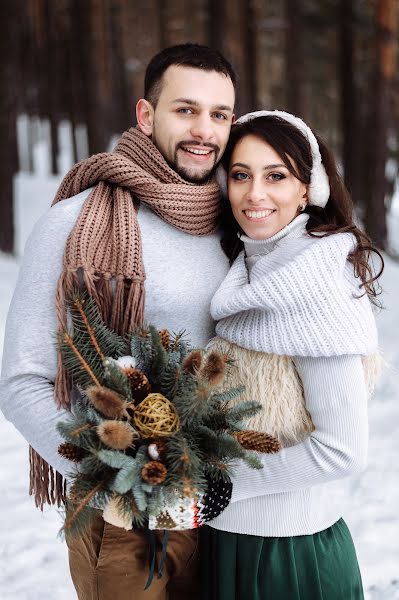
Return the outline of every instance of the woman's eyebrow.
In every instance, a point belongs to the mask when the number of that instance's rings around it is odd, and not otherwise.
[[[263,167],[264,170],[266,170],[283,167],[286,168],[287,168],[285,164],[281,163],[278,163],[274,164],[270,164]],[[236,167],[240,167],[248,169],[250,169],[250,166],[244,163],[236,162],[231,167],[231,168]]]

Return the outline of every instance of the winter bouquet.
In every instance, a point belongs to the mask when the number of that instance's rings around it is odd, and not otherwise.
[[[242,388],[227,389],[221,385],[228,370],[234,366],[228,356],[212,351],[193,349],[183,333],[172,335],[166,330],[159,331],[151,325],[139,327],[125,338],[106,327],[93,301],[87,296],[76,293],[70,302],[71,332],[60,333],[59,346],[64,366],[80,393],[68,420],[58,423],[57,427],[64,440],[58,450],[62,456],[79,465],[72,475],[64,530],[69,533],[78,532],[87,525],[93,512],[92,506],[102,509],[104,520],[126,529],[137,527],[152,529],[192,529],[217,516],[229,503],[232,487],[230,476],[234,460],[240,458],[253,468],[262,468],[255,451],[276,452],[279,448],[278,441],[267,434],[243,430],[243,420],[255,414],[261,407],[255,402],[242,402],[231,407],[231,402],[243,392]]]

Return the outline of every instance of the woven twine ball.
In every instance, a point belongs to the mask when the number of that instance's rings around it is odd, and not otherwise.
[[[180,426],[179,419],[174,406],[166,397],[159,393],[151,393],[137,406],[134,412],[134,424],[137,431],[145,438],[162,437],[166,437],[171,435],[178,430]]]

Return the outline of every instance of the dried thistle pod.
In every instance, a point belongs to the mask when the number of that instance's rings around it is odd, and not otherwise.
[[[124,417],[129,418],[129,415],[126,409],[130,404],[118,393],[104,386],[92,386],[86,389],[86,394],[90,402],[96,409],[98,411],[105,416],[112,419],[119,419]]]
[[[281,444],[278,439],[271,435],[266,433],[250,430],[237,432],[232,434],[244,449],[265,453],[277,453],[281,448]]]
[[[66,442],[59,445],[58,449],[58,453],[63,457],[73,462],[78,463],[82,461],[82,460],[87,454],[86,450],[71,443]]]
[[[127,367],[123,369],[124,374],[126,375],[129,381],[131,388],[133,397],[136,403],[140,402],[151,392],[151,387],[147,377],[143,372],[136,368]]]
[[[105,445],[116,450],[125,450],[133,446],[134,439],[138,437],[137,434],[131,426],[127,422],[116,420],[109,420],[102,423],[96,427],[98,436]]]
[[[215,351],[211,351],[206,357],[204,365],[201,370],[201,376],[208,380],[211,385],[216,385],[220,383],[223,379],[225,374],[227,361],[225,355]]]
[[[192,375],[196,375],[199,371],[201,367],[203,358],[201,351],[197,350],[194,350],[188,354],[185,358],[182,364],[184,370]]]
[[[145,438],[153,438],[170,436],[180,428],[180,423],[178,415],[174,406],[166,397],[159,393],[151,393],[136,407],[133,417],[134,426],[141,436]]]
[[[162,483],[165,479],[167,474],[167,470],[166,466],[162,463],[158,461],[152,461],[145,464],[141,472],[141,476],[144,481],[152,485],[158,485]]]

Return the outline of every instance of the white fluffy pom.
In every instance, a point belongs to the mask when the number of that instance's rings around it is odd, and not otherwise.
[[[136,366],[136,362],[134,357],[130,356],[123,356],[116,359],[113,359],[116,364],[122,369],[127,368],[135,368]]]

